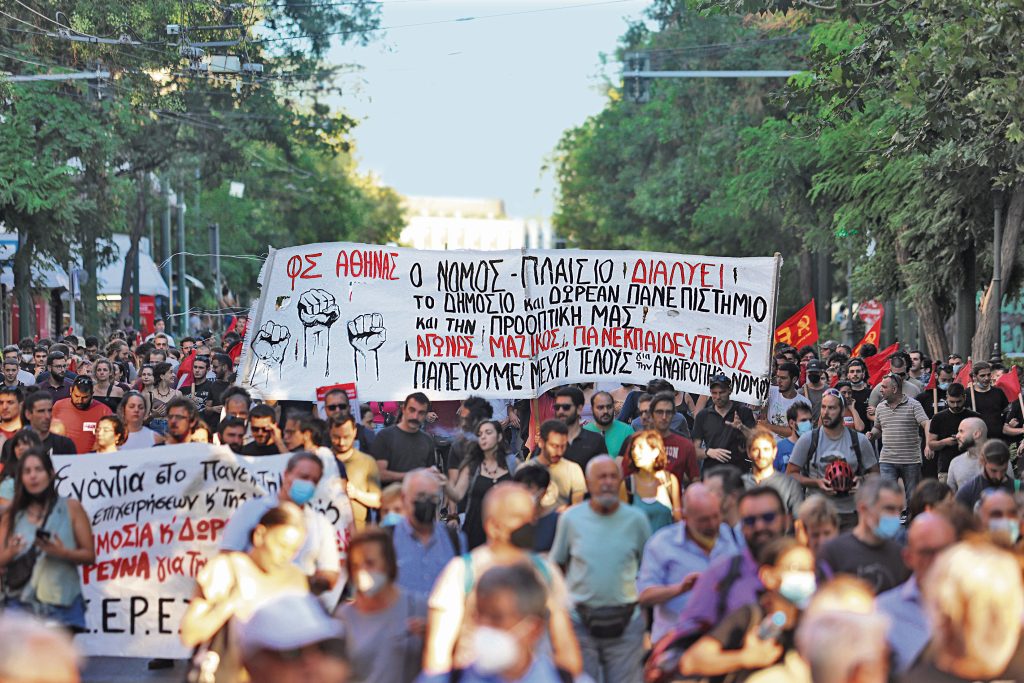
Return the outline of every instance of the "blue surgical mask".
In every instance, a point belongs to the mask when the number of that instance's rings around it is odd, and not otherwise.
[[[808,420],[802,420],[797,423],[797,434],[801,436],[808,433],[812,431],[812,423]]]
[[[937,385],[940,390],[945,391],[949,389],[950,383],[948,382],[942,382]]]
[[[393,511],[386,514],[380,522],[381,527],[395,526],[399,524],[403,517],[400,513]]]
[[[892,539],[897,535],[902,526],[899,515],[884,515],[880,517],[878,524],[874,530],[874,534],[880,538],[887,539]]]
[[[816,589],[816,578],[813,571],[788,571],[782,573],[779,594],[800,609],[806,608]]]
[[[307,480],[301,479],[296,479],[291,484],[289,490],[289,496],[294,503],[300,506],[304,505],[312,499],[316,489],[316,484]]]
[[[1020,536],[1020,524],[1018,520],[1014,519],[1002,518],[1004,519],[992,519],[989,523],[989,531],[994,534],[1000,534],[1008,536],[1011,544],[1016,544]]]

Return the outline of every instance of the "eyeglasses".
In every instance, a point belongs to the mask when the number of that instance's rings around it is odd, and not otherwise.
[[[571,410],[575,405],[571,403],[565,404],[559,404],[555,403],[553,407],[554,411],[558,412],[559,411],[567,411]]]
[[[263,427],[253,426],[250,428],[252,433],[263,433],[272,431],[272,429],[268,427]]]
[[[651,412],[657,416],[668,416],[672,415],[675,411],[671,409],[658,409]]]
[[[761,515],[749,515],[741,518],[741,522],[744,527],[753,528],[759,520],[765,524],[771,524],[775,522],[779,515],[778,512],[773,511],[760,514]]]

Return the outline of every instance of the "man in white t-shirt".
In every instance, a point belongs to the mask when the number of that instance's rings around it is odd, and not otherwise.
[[[557,508],[562,509],[582,501],[586,491],[586,483],[582,468],[576,463],[564,457],[568,444],[568,428],[561,420],[547,420],[540,426],[538,443],[539,451],[537,455],[526,462],[523,466],[534,466],[547,468],[551,477],[551,482],[541,504],[546,508]]]
[[[464,669],[473,663],[472,640],[475,629],[475,583],[490,567],[518,564],[527,564],[534,568],[548,590],[549,634],[555,665],[577,676],[583,669],[582,658],[569,615],[569,596],[561,571],[552,561],[532,553],[535,518],[534,499],[522,484],[508,482],[496,485],[486,494],[483,505],[483,521],[487,542],[467,555],[453,558],[438,577],[428,602],[429,610],[423,674],[432,675],[444,674],[454,668]]]
[[[776,383],[770,387],[768,402],[765,413],[762,417],[762,423],[776,435],[777,439],[783,439],[792,436],[793,432],[788,423],[787,414],[790,407],[797,402],[811,407],[811,402],[803,395],[797,392],[796,385],[799,375],[799,368],[796,364],[787,362],[779,365],[776,371],[775,377]]]

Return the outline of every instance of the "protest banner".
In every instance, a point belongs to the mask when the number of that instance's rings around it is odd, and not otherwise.
[[[314,400],[314,387],[355,381],[361,401],[400,400],[413,391],[423,391],[433,399],[459,399],[471,394],[489,398],[532,398],[555,385],[602,380],[641,383],[653,378],[667,379],[680,391],[706,392],[710,376],[722,371],[733,379],[733,399],[757,404],[767,395],[780,258],[725,258],[642,252],[582,251],[426,251],[375,245],[332,243],[271,250],[260,275],[261,295],[252,311],[238,374],[256,396],[281,400]]]
[[[238,456],[225,447],[206,444],[189,444],[114,453],[54,457],[58,495],[80,500],[92,525],[96,554],[96,563],[80,568],[88,631],[76,637],[87,656],[108,656],[186,658],[191,654],[179,640],[179,623],[195,590],[195,578],[210,557],[217,553],[222,532],[232,512],[249,498],[277,494],[289,454],[254,458]],[[346,548],[351,521],[349,514],[321,494],[310,504],[323,511],[335,525],[339,547]],[[318,492],[329,490],[325,481]]]
[[[815,301],[812,297],[810,302],[804,306],[783,323],[776,328],[774,341],[783,343],[798,349],[806,345],[813,345],[818,341],[819,335],[816,317]]]

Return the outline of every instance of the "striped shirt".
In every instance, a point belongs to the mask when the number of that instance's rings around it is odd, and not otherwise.
[[[880,402],[876,408],[875,423],[882,433],[882,445],[879,462],[894,464],[917,464],[921,462],[922,451],[919,430],[928,420],[923,408],[917,400],[904,396],[900,403],[892,406],[886,401]]]

